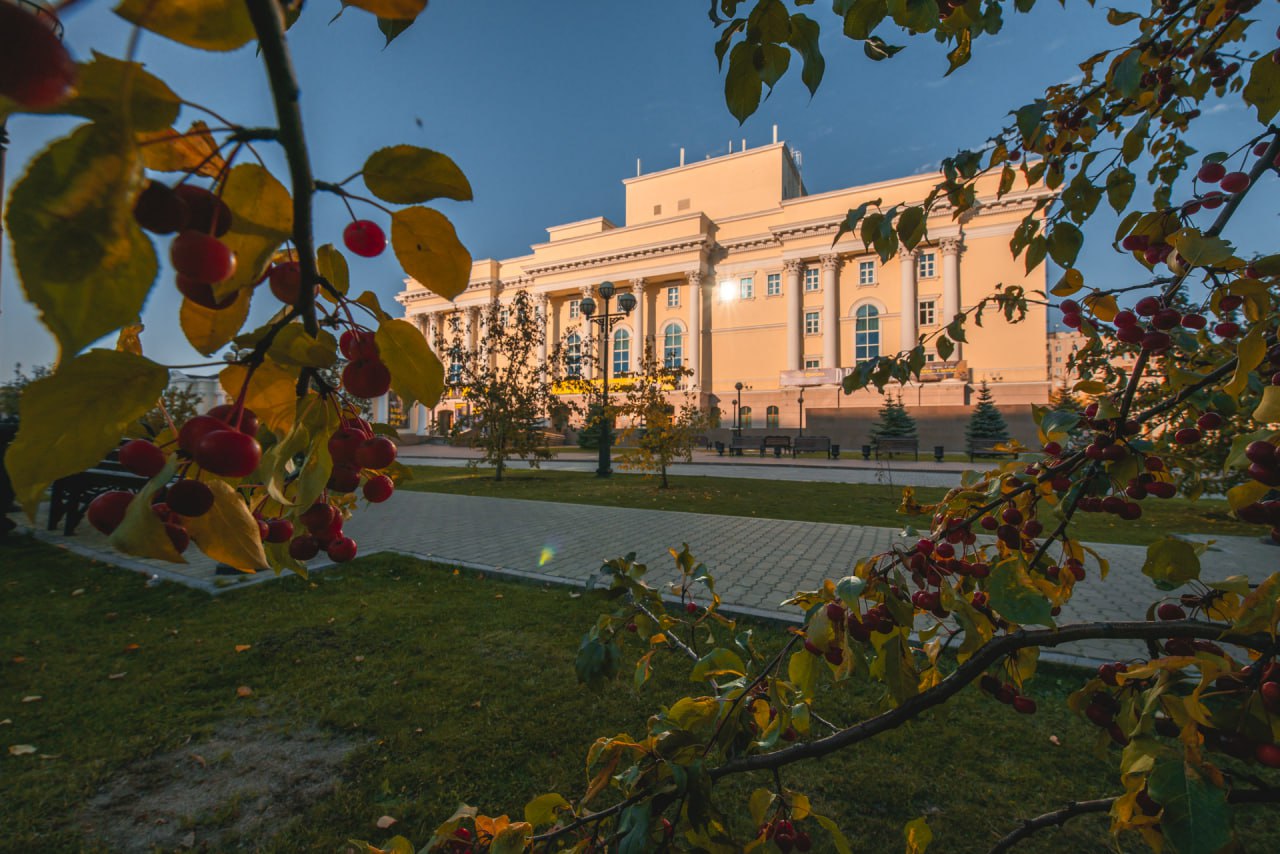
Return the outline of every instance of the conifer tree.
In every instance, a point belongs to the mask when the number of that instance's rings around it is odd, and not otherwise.
[[[1009,439],[1008,426],[995,403],[987,382],[984,379],[979,389],[977,405],[965,430],[966,442],[971,449],[976,440],[989,440],[1004,441]]]
[[[916,423],[906,410],[900,396],[896,399],[886,394],[884,403],[879,411],[879,421],[872,427],[871,434],[873,441],[882,438],[914,437],[917,433]]]

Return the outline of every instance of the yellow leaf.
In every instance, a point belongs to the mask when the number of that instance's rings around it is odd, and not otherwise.
[[[240,653],[249,650],[252,646],[248,644],[239,644],[234,646],[235,652]]]
[[[1101,321],[1108,322],[1112,321],[1118,313],[1118,304],[1114,295],[1104,295],[1096,292],[1084,298],[1084,302]]]
[[[1072,268],[1065,271],[1060,281],[1051,289],[1051,293],[1055,296],[1066,297],[1078,292],[1084,285],[1083,276],[1079,270]]]
[[[349,268],[346,260],[342,253],[331,244],[324,244],[317,249],[317,266],[319,274],[325,279],[340,293],[344,295],[348,292],[350,285]],[[322,288],[321,295],[332,302],[334,298],[328,291]]]
[[[282,329],[274,340],[268,352],[273,360],[282,365],[298,367],[328,368],[337,362],[337,342],[333,335],[325,330],[319,330],[316,337],[311,337],[300,323],[290,323]]]
[[[907,823],[904,828],[904,835],[906,842],[906,854],[923,854],[931,842],[933,837],[932,832],[928,825],[926,818],[922,816]]]
[[[250,286],[258,280],[283,242],[291,236],[293,223],[292,199],[284,186],[267,170],[256,164],[247,163],[236,166],[229,172],[221,198],[232,212],[231,228],[220,240],[236,254],[236,268],[231,278],[213,286],[215,298],[220,299],[236,290]]]
[[[472,257],[459,240],[453,226],[444,215],[430,208],[415,206],[396,211],[392,217],[391,241],[393,249],[405,272],[428,289],[451,301],[466,290],[471,272]]]
[[[256,37],[245,3],[228,3],[223,0],[166,0],[159,2],[152,0],[121,0],[114,10],[116,14],[130,22],[187,46],[210,51],[229,51],[240,47]]]
[[[247,686],[239,686],[236,691],[237,697],[242,698],[246,698],[252,695],[253,693],[252,689]]]
[[[427,7],[427,0],[345,0],[346,5],[357,7],[374,14],[380,18],[399,20],[414,20]]]
[[[269,568],[260,538],[258,525],[243,498],[229,483],[218,479],[210,479],[205,482],[213,492],[214,500],[212,508],[202,516],[187,518],[184,523],[194,543],[209,557],[240,570],[260,570]]]
[[[382,322],[376,331],[375,338],[382,359],[391,372],[393,388],[406,408],[416,401],[431,407],[438,402],[444,386],[444,372],[442,364],[429,347],[422,333],[412,324],[403,320],[391,319]]]
[[[55,374],[32,382],[23,392],[20,408],[21,418],[18,432],[4,458],[17,498],[32,520],[47,486],[55,480],[95,466],[117,443],[130,423],[147,413],[168,384],[168,372],[162,366],[131,353],[109,350],[93,350],[64,363]]]
[[[1258,405],[1252,414],[1254,420],[1261,423],[1273,423],[1280,422],[1280,386],[1267,385],[1263,390],[1262,397]]]
[[[1072,390],[1086,394],[1095,395],[1104,393],[1108,388],[1107,384],[1101,381],[1093,380],[1081,380],[1074,385]]]
[[[15,756],[29,755],[36,753],[37,749],[35,746],[27,744],[17,744],[9,746],[8,751],[10,755]]]
[[[225,161],[218,152],[217,144],[204,121],[196,121],[191,124],[186,132],[179,132],[175,127],[138,135],[138,141],[144,164],[148,169],[163,172],[192,172],[203,177],[216,177],[224,171]]]
[[[245,398],[245,405],[254,411],[260,421],[268,426],[277,435],[286,435],[294,422],[298,373],[287,369],[269,360],[260,365],[253,374]],[[244,384],[248,369],[241,365],[230,365],[219,374],[220,385],[232,400],[236,398]]]
[[[534,827],[552,824],[557,820],[557,809],[572,809],[567,800],[557,793],[548,793],[539,796],[530,801],[524,808],[524,814],[526,822]]]
[[[130,503],[121,523],[110,536],[109,541],[113,547],[128,554],[178,563],[186,563],[185,559],[177,552],[167,534],[164,525],[151,508],[152,497],[171,480],[177,467],[177,458],[171,458],[168,464],[140,490]]]
[[[1266,353],[1267,347],[1263,335],[1263,327],[1254,325],[1238,344],[1236,370],[1231,380],[1223,387],[1223,391],[1237,399],[1247,386],[1249,376],[1261,362]],[[1264,405],[1266,400],[1264,392]]]
[[[140,340],[140,335],[144,328],[141,323],[136,323],[121,328],[117,337],[116,350],[131,353],[138,356],[143,356],[142,346]]]
[[[230,342],[243,325],[249,313],[252,290],[247,289],[237,292],[232,304],[223,309],[211,309],[184,298],[179,313],[180,326],[189,343],[202,355],[209,356]]]
[[[1234,511],[1238,511],[1243,507],[1258,501],[1269,491],[1269,487],[1257,481],[1250,480],[1227,490],[1227,497],[1230,508]]]

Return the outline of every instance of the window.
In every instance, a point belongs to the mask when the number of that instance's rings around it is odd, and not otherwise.
[[[667,296],[666,303],[669,308],[674,307],[679,307],[680,303],[680,290],[679,286],[669,286],[667,289]]]
[[[820,358],[806,358],[804,361],[804,369],[813,369],[820,368]]]
[[[935,275],[935,254],[931,252],[927,253],[921,253],[917,258],[917,274],[918,278],[933,278]]]
[[[571,299],[568,304],[569,308],[569,318],[577,318],[580,316],[580,312],[579,308],[580,300],[576,299]]]
[[[663,339],[663,363],[665,368],[680,368],[684,366],[683,343],[683,333],[680,326],[675,323],[670,323],[664,328]]]
[[[858,282],[859,286],[875,285],[876,281],[876,265],[874,260],[865,260],[858,263]]]
[[[930,326],[936,323],[936,300],[920,300],[918,307],[918,321],[920,326]]]
[[[820,333],[820,312],[816,311],[809,311],[804,313],[804,334],[809,335],[816,335]]]
[[[630,348],[631,336],[629,330],[620,328],[615,331],[613,337],[613,348],[612,369],[616,377],[630,372]]]
[[[767,406],[766,413],[766,428],[775,429],[779,429],[779,407],[775,405]]]
[[[581,338],[577,332],[571,334],[566,338],[565,349],[565,363],[567,375],[574,378],[581,376],[582,370],[582,349]]]
[[[754,299],[754,277],[743,277],[739,279],[739,293],[740,299]]]
[[[511,315],[510,308],[506,307],[500,308],[499,317],[499,325],[504,328],[510,325]]]
[[[660,215],[662,211],[662,205],[655,205],[653,208],[653,215]]]
[[[741,428],[748,429],[752,427],[752,410],[750,406],[742,406],[739,411],[740,419]]]
[[[880,334],[879,311],[872,305],[862,305],[855,312],[855,362],[858,363],[879,357]]]
[[[682,211],[690,209],[690,199],[682,199],[677,202],[677,207],[678,211]]]
[[[804,291],[810,292],[819,290],[819,271],[817,267],[807,267],[804,271]]]
[[[767,275],[766,284],[766,296],[776,296],[781,295],[782,291],[781,280],[781,274],[777,273],[772,273]]]
[[[448,374],[448,384],[452,385],[456,385],[461,382],[463,369],[461,347],[456,345],[450,348],[450,355],[451,359]]]

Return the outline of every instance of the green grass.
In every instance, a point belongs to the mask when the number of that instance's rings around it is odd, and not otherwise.
[[[502,482],[494,482],[491,469],[413,466],[414,479],[404,482],[401,488],[418,491],[752,517],[887,527],[921,523],[921,518],[903,516],[897,512],[903,488],[878,484],[844,484],[701,476],[671,476],[671,489],[659,490],[656,479],[635,474],[617,474],[605,481],[588,472],[526,469],[521,465],[507,471]],[[1107,514],[1078,514],[1071,528],[1073,535],[1089,542],[1145,544],[1156,541],[1167,533],[1258,536],[1263,530],[1232,518],[1226,500],[1148,499],[1143,502],[1144,515],[1138,523],[1127,523]],[[925,504],[939,500],[947,490],[940,488],[916,487],[915,498]]]
[[[421,844],[460,801],[517,817],[528,800],[545,791],[581,794],[585,752],[594,735],[643,732],[646,716],[660,704],[694,691],[677,660],[659,666],[659,677],[637,694],[626,680],[598,696],[576,685],[571,662],[580,635],[608,605],[601,596],[493,579],[389,555],[363,559],[308,581],[290,578],[215,598],[171,585],[145,588],[141,576],[105,567],[34,542],[0,543],[0,619],[4,624],[0,717],[4,744],[27,743],[56,758],[0,756],[0,851],[97,850],[79,831],[78,806],[131,763],[173,750],[195,754],[213,730],[314,731],[353,743],[331,794],[299,805],[288,819],[240,845],[262,851],[342,851],[346,838],[386,839],[373,823],[385,813],[400,820],[395,829]],[[1116,790],[1117,750],[1095,753],[1097,730],[1070,715],[1061,701],[1080,681],[1079,671],[1045,666],[1031,689],[1041,713],[1023,717],[972,690],[962,692],[946,710],[823,761],[803,763],[782,772],[785,785],[810,794],[816,809],[838,820],[861,852],[900,851],[902,824],[925,813],[937,837],[932,852],[984,851],[1020,817]],[[1036,838],[1019,852],[1103,851],[1106,821],[1092,816]],[[849,684],[827,688],[819,709],[843,724],[876,712],[881,694],[875,686]],[[1280,835],[1261,808],[1240,817],[1251,850],[1276,850]],[[767,775],[728,780],[716,789],[717,803],[733,813]],[[774,625],[758,624],[756,637],[765,649],[777,648],[784,634]],[[236,801],[210,813],[213,819],[234,819],[241,805]],[[240,685],[254,689],[251,698],[236,699]],[[196,839],[210,839],[210,827],[201,824]],[[210,767],[227,759],[209,751]]]

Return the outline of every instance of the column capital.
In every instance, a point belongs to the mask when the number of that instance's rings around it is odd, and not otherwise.
[[[592,295],[593,286],[588,284],[589,285],[583,285],[580,289],[581,297],[586,298]]]
[[[839,256],[833,253],[820,256],[821,269],[824,271],[828,271],[837,269],[840,261]]]
[[[687,271],[688,283],[695,288],[700,288],[705,277],[701,270]]]
[[[902,245],[899,250],[898,255],[899,259],[909,261],[913,260],[918,256],[918,249],[909,249]]]
[[[799,259],[789,259],[784,262],[784,271],[788,273],[800,273],[804,267],[804,263]]]
[[[630,279],[630,285],[633,292],[639,295],[644,293],[646,286],[646,279],[642,277]]]
[[[535,304],[540,308],[544,309],[548,306],[550,299],[550,294],[547,292],[539,292],[532,295]]]
[[[962,244],[960,238],[956,237],[943,238],[939,242],[939,248],[943,255],[958,255],[962,248]]]

